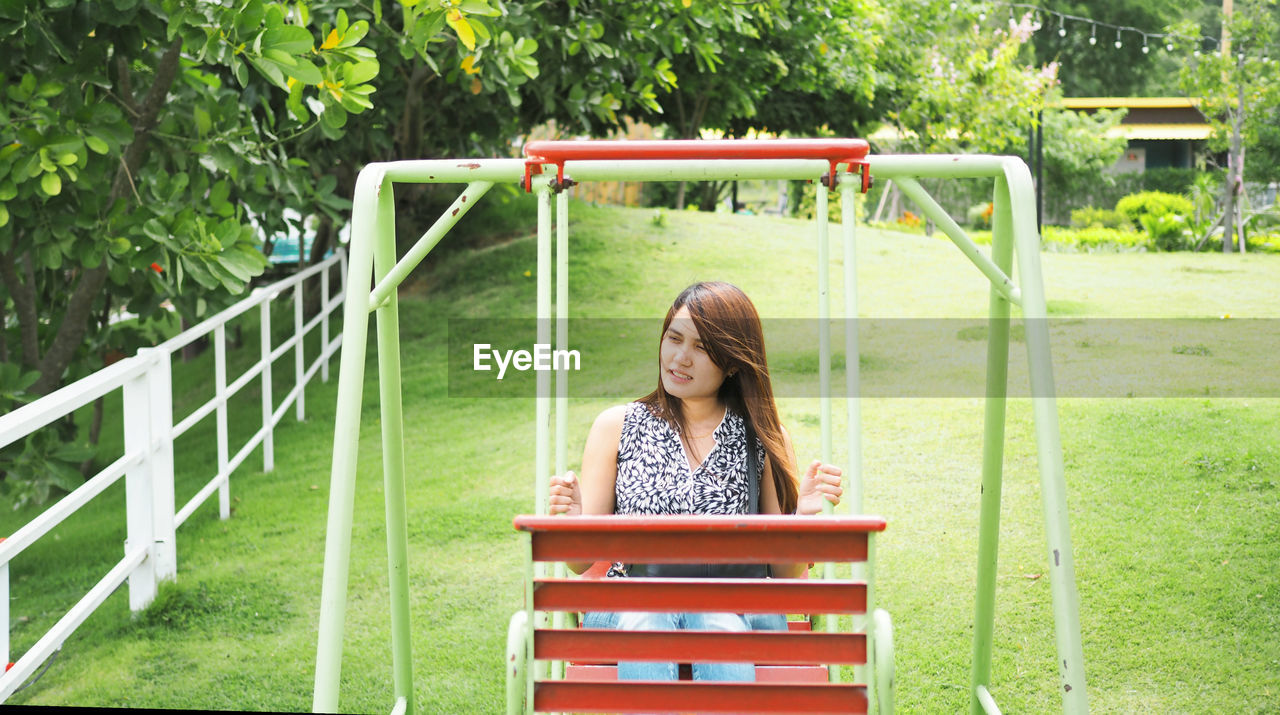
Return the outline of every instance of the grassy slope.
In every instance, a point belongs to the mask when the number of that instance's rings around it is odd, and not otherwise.
[[[1275,565],[1280,553],[1276,400],[1072,400],[1060,402],[1091,703],[1099,712],[1178,711],[1258,711],[1280,698],[1280,607]],[[335,388],[334,382],[309,390],[307,423],[286,425],[276,436],[276,471],[262,474],[257,453],[233,480],[235,518],[221,523],[208,505],[178,531],[179,579],[146,614],[130,619],[123,589],[86,623],[39,683],[10,703],[297,710],[310,709]],[[447,317],[502,317],[532,313],[534,243],[523,238],[466,260],[452,255],[401,296],[416,694],[427,712],[492,712],[500,709],[506,620],[520,602],[519,557],[509,519],[532,505],[533,402],[448,398],[443,361]],[[880,601],[896,620],[899,707],[910,712],[959,711],[966,700],[982,407],[979,399],[864,399],[866,509],[891,521],[879,551]],[[574,206],[571,310],[575,316],[654,317],[690,281],[719,277],[742,285],[767,317],[814,316],[812,227],[803,221],[669,213],[667,227],[655,227],[646,212]],[[1089,316],[1275,316],[1273,278],[1280,261],[1269,256],[1048,254],[1043,257],[1051,311]],[[1010,402],[993,691],[1008,712],[1051,710],[1058,700],[1045,563],[1029,402]],[[366,378],[341,707],[348,712],[388,709],[391,694],[376,376]],[[875,317],[980,316],[987,302],[980,275],[943,241],[862,231],[860,311]],[[13,564],[13,637],[19,654],[116,558],[123,535],[122,490],[118,487]],[[790,398],[780,405],[802,460],[818,453],[818,400]],[[575,464],[590,420],[609,400],[574,400],[570,408],[569,455]],[[181,382],[178,403],[207,399],[210,355],[183,369],[206,370]],[[212,440],[206,433],[178,446],[181,465],[209,464]],[[235,430],[251,434],[259,399],[252,387],[236,404]],[[774,360],[804,371],[807,345],[770,345]],[[33,515],[29,510],[4,516],[4,532]],[[277,369],[275,393],[282,394],[289,370]],[[250,318],[244,329],[249,353],[257,329]],[[192,494],[199,480],[188,477],[179,494]],[[843,410],[836,410],[834,434],[843,435]]]

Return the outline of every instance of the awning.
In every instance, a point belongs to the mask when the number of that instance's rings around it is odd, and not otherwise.
[[[1173,123],[1135,124],[1120,124],[1108,130],[1107,135],[1111,137],[1120,136],[1130,140],[1205,140],[1211,136],[1212,130],[1209,125],[1197,123],[1177,124]]]

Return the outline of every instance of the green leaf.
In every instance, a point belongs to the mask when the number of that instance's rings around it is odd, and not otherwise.
[[[62,186],[61,178],[55,173],[45,173],[41,180],[41,188],[50,196],[55,196],[60,194]]]
[[[89,149],[100,155],[106,155],[110,150],[110,148],[106,142],[96,136],[90,135],[85,137],[85,142]]]
[[[17,188],[15,183],[11,179],[6,179],[0,182],[0,201],[7,201],[17,197]]]
[[[293,58],[294,62],[291,66],[282,64],[281,69],[285,75],[292,77],[305,85],[314,85],[319,84],[323,81],[323,77],[319,69],[311,62],[304,58]]]
[[[10,214],[7,208],[4,204],[0,204],[0,227],[3,227],[8,224],[10,218]]]
[[[486,0],[463,0],[459,8],[463,13],[497,17],[501,15],[501,11],[490,6]]]
[[[347,63],[344,68],[346,83],[350,85],[358,85],[367,82],[377,76],[379,69],[379,64],[375,61],[366,61],[357,63]]]
[[[383,12],[381,2],[381,0],[373,0],[373,11],[375,24],[379,24],[382,22]]]
[[[270,48],[294,55],[310,51],[314,45],[314,39],[309,31],[302,27],[294,25],[282,25],[268,28],[262,35],[262,45],[264,49]]]
[[[65,88],[63,84],[56,82],[48,82],[40,85],[36,92],[37,96],[45,98],[53,97],[63,92]]]
[[[364,38],[368,31],[369,26],[367,21],[361,20],[350,26],[343,35],[337,47],[343,48],[354,47]]]
[[[212,121],[211,116],[207,110],[202,106],[196,105],[193,109],[194,120],[196,127],[198,136],[202,137],[209,133],[212,126]]]

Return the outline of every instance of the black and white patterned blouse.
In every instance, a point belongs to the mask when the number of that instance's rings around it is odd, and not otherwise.
[[[677,515],[681,514],[726,515],[747,513],[749,506],[745,424],[742,417],[728,410],[713,434],[716,443],[696,469],[691,469],[682,442],[673,425],[665,419],[654,414],[647,405],[636,402],[627,405],[619,442],[615,494],[615,513],[621,515]],[[756,437],[757,463],[764,464],[764,447]],[[615,562],[608,576],[626,575],[622,565]]]

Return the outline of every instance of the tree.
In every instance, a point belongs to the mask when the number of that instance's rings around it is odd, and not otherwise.
[[[917,51],[909,55],[897,75],[900,83],[887,118],[898,127],[903,148],[911,151],[951,153],[962,152],[1001,153],[1021,146],[1036,113],[1044,107],[1048,91],[1057,83],[1057,67],[1054,63],[1039,68],[1023,57],[1026,44],[1038,27],[1030,13],[1011,25],[992,28],[977,19],[975,14],[959,14],[929,23],[919,22],[912,28],[909,15],[900,17],[903,24],[891,34]],[[940,18],[921,9],[917,16]]]
[[[1209,146],[1219,151],[1225,148],[1228,156],[1227,176],[1222,188],[1221,213],[1198,243],[1197,248],[1202,247],[1220,224],[1223,230],[1222,252],[1229,253],[1238,245],[1242,252],[1245,246],[1244,219],[1242,212],[1246,149],[1268,135],[1280,109],[1280,87],[1274,80],[1278,62],[1269,55],[1276,51],[1275,42],[1280,33],[1280,11],[1275,0],[1245,0],[1236,7],[1236,12],[1222,24],[1225,29],[1221,52],[1200,52],[1200,29],[1189,23],[1177,24],[1169,29],[1180,36],[1184,47],[1194,48],[1192,56],[1180,75],[1182,85],[1189,95],[1200,98],[1200,108],[1214,129]]]
[[[1038,18],[1044,27],[1031,38],[1035,64],[1057,63],[1061,67],[1060,78],[1062,91],[1066,97],[1104,96],[1160,96],[1178,92],[1176,77],[1183,60],[1181,53],[1167,51],[1164,42],[1155,38],[1145,41],[1139,33],[1125,32],[1120,33],[1121,48],[1114,47],[1118,36],[1113,28],[1096,27],[1076,20],[1060,22],[1058,18],[1046,15]],[[1073,0],[1069,2],[1041,3],[1047,10],[1121,27],[1130,27],[1153,32],[1184,19],[1200,21],[1206,6],[1198,0]],[[988,12],[998,18],[1003,14],[992,7]]]

